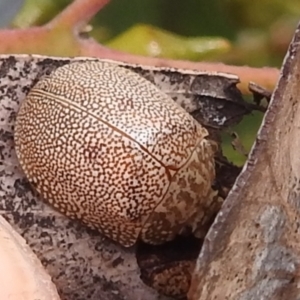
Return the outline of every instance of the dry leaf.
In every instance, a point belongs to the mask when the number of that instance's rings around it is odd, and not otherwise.
[[[56,289],[49,276],[45,271],[42,265],[25,241],[19,234],[15,232],[11,226],[6,222],[4,218],[0,216],[0,262],[1,270],[0,274],[1,290],[0,299],[19,300],[33,300],[37,299],[42,300],[60,300]]]
[[[280,80],[272,97],[261,128],[248,160],[209,232],[205,239],[198,261],[189,295],[190,300],[250,300],[254,299],[275,300],[284,299],[295,300],[300,298],[300,189],[300,97],[300,23],[291,44],[281,72]]]

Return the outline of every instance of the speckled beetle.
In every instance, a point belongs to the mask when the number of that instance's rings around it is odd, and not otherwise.
[[[103,61],[73,62],[59,68],[49,76],[42,79],[34,86],[22,104],[16,120],[15,133],[15,143],[17,155],[22,168],[43,198],[61,212],[71,218],[79,219],[89,226],[97,229],[105,235],[125,246],[132,246],[139,237],[146,243],[157,244],[170,240],[188,226],[195,231],[206,218],[206,214],[213,201],[212,182],[215,176],[214,163],[214,148],[207,138],[208,132],[168,96],[151,83],[137,74],[115,64]]]

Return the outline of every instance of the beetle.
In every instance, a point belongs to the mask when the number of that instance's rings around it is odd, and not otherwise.
[[[41,79],[31,90],[23,102],[17,115],[14,134],[16,152],[21,166],[28,179],[45,200],[62,213],[71,218],[80,220],[89,227],[97,229],[106,236],[126,247],[134,245],[138,239],[151,244],[161,244],[184,232],[186,228],[191,228],[197,236],[212,210],[215,194],[211,187],[215,176],[215,168],[214,155],[216,150],[213,142],[209,140],[207,130],[192,118],[188,113],[154,85],[139,75],[109,61],[96,61],[74,62],[58,68],[48,76]]]

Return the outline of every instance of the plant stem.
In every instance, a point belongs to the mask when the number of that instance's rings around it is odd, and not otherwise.
[[[60,27],[61,26],[67,28],[73,29],[75,32],[85,24],[89,22],[93,16],[97,14],[104,6],[110,2],[110,0],[75,0],[68,6],[59,14],[52,20],[46,26]]]
[[[219,72],[235,74],[240,78],[241,83],[238,85],[242,92],[249,94],[248,83],[252,81],[261,86],[272,91],[279,77],[279,69],[267,67],[261,68],[256,68],[245,66],[238,66],[228,65],[221,63],[195,62],[180,60],[175,60],[160,58],[154,58],[135,55],[111,49],[99,44],[91,39],[86,40],[80,39],[78,41],[80,45],[80,55],[89,56],[120,61],[129,63],[153,66],[184,69],[186,71],[192,71]]]

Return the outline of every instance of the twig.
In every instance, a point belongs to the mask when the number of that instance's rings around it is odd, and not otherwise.
[[[59,14],[51,21],[46,25],[52,27],[66,27],[72,29],[76,31],[84,24],[89,22],[104,6],[110,2],[110,0],[75,0],[69,5]]]
[[[81,39],[77,41],[80,43],[81,55],[85,55],[121,61],[129,63],[163,67],[177,68],[189,70],[194,70],[212,72],[221,72],[235,74],[240,78],[241,82],[239,86],[243,93],[250,93],[248,88],[249,82],[253,81],[266,89],[273,90],[279,76],[279,70],[275,68],[271,68],[267,67],[263,68],[256,68],[245,66],[237,66],[227,65],[219,63],[193,62],[189,61],[147,57],[135,55],[115,50],[110,49],[99,44],[91,39],[85,40]]]

